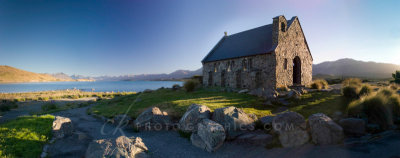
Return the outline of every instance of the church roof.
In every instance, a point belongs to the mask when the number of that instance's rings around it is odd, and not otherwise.
[[[263,54],[270,52],[274,50],[276,46],[273,45],[272,38],[272,24],[269,24],[256,28],[245,31],[228,36],[224,36],[202,61],[203,62],[208,62],[221,60],[242,57]]]

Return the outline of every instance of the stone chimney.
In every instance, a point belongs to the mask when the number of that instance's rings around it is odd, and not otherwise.
[[[278,44],[279,40],[284,32],[286,32],[287,28],[287,22],[286,18],[282,15],[281,15],[273,18],[272,31],[273,44]]]

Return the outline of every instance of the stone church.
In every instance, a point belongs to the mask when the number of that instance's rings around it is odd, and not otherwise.
[[[225,34],[219,42],[214,47],[202,61],[203,67],[203,84],[206,86],[215,86],[228,87],[242,89],[248,89],[251,94],[262,96],[271,96],[277,88],[285,86],[304,86],[309,85],[312,81],[312,69],[313,59],[298,17],[295,16],[288,20],[283,16],[278,16],[273,18],[272,24],[266,25],[238,33],[231,35]]]

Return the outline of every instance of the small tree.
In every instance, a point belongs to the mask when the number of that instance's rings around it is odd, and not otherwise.
[[[393,79],[394,77],[394,82],[398,84],[400,84],[400,71],[396,71],[396,72],[392,74]]]

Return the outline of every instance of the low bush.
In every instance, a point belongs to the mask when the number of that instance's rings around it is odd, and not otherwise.
[[[364,84],[360,90],[358,95],[361,96],[366,96],[370,94],[372,94],[370,93],[374,90],[370,87],[372,86],[370,86],[366,84],[365,86]]]
[[[42,111],[48,111],[57,109],[57,105],[54,103],[47,103],[41,106]]]
[[[353,116],[358,117],[365,118],[369,121],[367,122],[377,124],[383,129],[387,129],[391,127],[396,118],[400,116],[400,96],[393,93],[392,94],[390,89],[383,89],[376,94],[372,94],[350,103],[347,110],[349,116]]]
[[[349,79],[345,79],[342,83],[342,84],[345,88],[345,86],[350,86],[361,87],[362,85],[362,80],[361,80],[357,78],[347,78]]]
[[[184,88],[187,92],[191,92],[195,90],[200,84],[198,80],[192,79],[191,80],[187,80],[184,84],[183,86]]]
[[[39,100],[44,101],[48,101],[49,99],[49,97],[39,97]]]
[[[313,89],[317,89],[319,90],[324,89],[328,89],[329,87],[328,82],[325,80],[321,79],[317,79],[316,81],[315,79],[311,85],[312,90]]]
[[[357,99],[359,96],[359,91],[360,91],[358,87],[354,86],[346,86],[342,88],[342,92],[344,97],[351,99]]]
[[[3,112],[8,111],[12,109],[18,108],[18,106],[16,102],[10,101],[5,101],[7,102],[0,103],[0,112]]]

